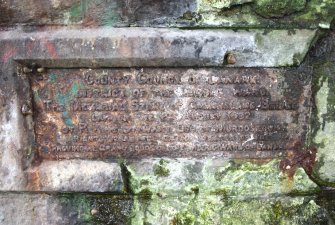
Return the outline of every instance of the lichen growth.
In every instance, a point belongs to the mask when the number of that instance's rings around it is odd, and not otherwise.
[[[157,176],[165,177],[169,176],[170,172],[170,171],[167,167],[168,162],[165,160],[161,159],[158,164],[154,165],[154,174]]]
[[[234,197],[222,198],[221,196],[205,195],[201,195],[196,198],[190,197],[180,196],[162,200],[155,197],[145,209],[147,213],[143,212],[144,208],[137,208],[136,215],[132,220],[132,224],[146,224],[181,225],[192,225],[199,224],[203,225],[226,224],[255,224],[259,225],[266,224],[326,224],[328,220],[327,216],[322,208],[316,204],[313,198],[309,197],[283,197],[244,199]]]
[[[143,188],[140,192],[139,191],[137,195],[139,195],[141,200],[146,199],[144,200],[148,200],[152,199],[153,194],[151,190],[150,192],[150,189],[146,188],[144,190]]]
[[[279,160],[274,159],[261,165],[246,161],[226,160],[217,165],[211,160],[205,160],[196,162],[191,160],[177,161],[179,160],[157,161],[153,161],[152,170],[144,170],[139,174],[136,168],[132,168],[132,164],[127,166],[129,173],[129,181],[130,188],[134,194],[138,194],[147,189],[154,194],[161,193],[165,193],[169,196],[180,194],[191,195],[199,193],[205,193],[209,194],[218,193],[218,190],[224,190],[227,195],[232,196],[242,195],[245,196],[253,196],[277,194],[295,192],[315,192],[318,186],[312,182],[303,170],[298,169],[293,179],[287,177],[287,175],[281,172],[279,168]],[[169,175],[163,177],[161,173],[161,165],[164,165],[163,175],[168,175],[165,171],[169,171]],[[197,192],[194,191],[196,186]],[[150,167],[150,164],[146,167]]]
[[[206,11],[221,10],[225,8],[229,8],[233,6],[240,5],[254,1],[252,0],[199,0],[200,8],[203,10],[201,11]]]
[[[310,180],[308,176],[302,168],[298,168],[293,176],[289,177],[279,169],[279,159],[267,160],[255,160],[251,161],[243,160],[211,159],[151,159],[131,163],[127,162],[124,166],[128,173],[129,186],[134,195],[132,212],[129,217],[130,223],[135,225],[150,224],[164,224],[168,225],[189,224],[297,224],[322,224],[327,220],[321,208],[316,204],[312,198],[303,196],[314,194],[319,190],[317,185]],[[156,173],[157,166],[162,166],[169,171],[169,176],[161,176]],[[282,197],[287,194],[295,197]]]
[[[90,199],[85,195],[83,194],[61,194],[60,193],[59,198],[62,208],[62,212],[64,216],[64,217],[69,219],[69,224],[87,224],[85,225],[91,224],[92,220],[92,217],[90,213],[91,207]]]
[[[335,2],[331,0],[312,0],[308,1],[304,0],[253,0],[236,6],[231,4],[227,7],[225,1],[205,1],[206,4],[200,3],[198,11],[199,15],[202,19],[199,24],[199,26],[212,26],[248,28],[283,28],[287,29],[292,28],[316,28],[320,27],[328,29],[331,27],[331,23],[335,17],[334,13],[335,7]],[[277,19],[274,23],[273,19]],[[219,4],[216,2],[223,2]]]
[[[103,194],[99,195],[88,195],[91,203],[91,208],[97,211],[92,217],[92,224],[97,225],[101,225],[130,224],[129,216],[131,215],[131,211],[133,204],[133,197],[129,195],[118,195]]]
[[[180,211],[182,212],[178,212],[172,220],[171,223],[171,225],[190,225],[194,224],[194,223],[196,219],[194,215],[185,211]]]
[[[306,0],[271,0],[273,1],[265,0],[257,0],[253,5],[253,9],[260,15],[267,18],[276,18],[286,16],[296,12],[302,11],[305,8],[306,4]]]
[[[319,183],[319,185],[331,187],[335,187],[335,171],[332,169],[335,162],[335,153],[334,149],[335,143],[334,139],[335,125],[335,64],[327,59],[326,56],[331,57],[335,54],[333,49],[334,44],[330,45],[326,43],[332,43],[332,40],[323,39],[318,50],[314,53],[318,58],[314,66],[313,92],[316,106],[314,109],[312,117],[312,123],[310,135],[311,135],[311,143],[318,147],[318,151],[316,163],[312,175],[314,180]]]

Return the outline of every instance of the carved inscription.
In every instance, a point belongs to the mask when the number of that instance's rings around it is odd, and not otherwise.
[[[36,148],[40,156],[47,159],[121,157],[144,157],[167,156],[175,157],[225,155],[241,157],[271,157],[282,154],[296,141],[304,141],[309,109],[309,99],[310,85],[297,77],[288,79],[283,70],[267,69],[216,69],[158,68],[126,69],[108,68],[106,69],[51,69],[42,74],[36,74],[31,77],[31,85],[33,96]]]

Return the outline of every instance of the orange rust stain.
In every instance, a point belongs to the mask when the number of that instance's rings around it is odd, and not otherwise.
[[[302,167],[305,171],[308,176],[311,176],[315,163],[317,150],[315,147],[311,147],[306,149],[303,149],[301,142],[295,142],[288,152],[287,157],[280,162],[280,169],[291,179],[293,179],[293,177],[298,167]]]
[[[16,55],[17,51],[16,48],[8,47],[7,47],[4,53],[1,58],[1,60],[3,63],[7,63],[9,60],[11,58]]]
[[[48,51],[52,58],[54,58],[54,59],[59,57],[55,47],[53,43],[51,41],[47,41],[45,45]]]
[[[39,191],[41,190],[40,179],[40,174],[38,169],[37,168],[33,168],[28,171],[28,183],[27,188],[32,191]]]

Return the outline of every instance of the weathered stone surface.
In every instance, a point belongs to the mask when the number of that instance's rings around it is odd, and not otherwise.
[[[335,161],[334,157],[335,153],[334,149],[335,145],[334,137],[335,131],[335,62],[335,47],[334,43],[335,37],[334,33],[333,33],[321,39],[312,52],[312,56],[317,57],[317,62],[315,66],[313,77],[314,77],[314,86],[315,106],[312,123],[311,132],[311,141],[316,145],[318,149],[316,165],[315,165],[313,173],[314,178],[321,186],[330,187],[328,186],[335,187],[335,174],[333,168]]]
[[[156,159],[154,160],[146,160],[130,162],[126,164],[126,168],[129,172],[128,180],[129,180],[128,188],[135,194],[146,194],[170,197],[179,194],[190,194],[194,192],[198,192],[207,195],[219,193],[223,193],[230,196],[256,197],[263,196],[269,196],[290,193],[312,193],[320,188],[314,183],[313,183],[302,169],[298,169],[292,177],[287,174],[285,170],[281,171],[279,160],[262,160],[248,161],[244,160],[200,159],[196,160],[192,159]]]
[[[186,196],[180,196],[164,198],[157,196],[146,196],[138,197],[135,201],[135,209],[137,213],[131,220],[131,224],[162,224],[166,225],[171,224],[207,224],[211,225],[218,224],[231,224],[235,225],[242,224],[292,224],[296,225],[309,224],[332,224],[334,220],[331,215],[324,207],[317,204],[318,200],[310,197],[278,197],[241,199],[225,195],[225,193],[220,193],[216,195],[205,196],[200,193],[195,193],[194,195]]]
[[[272,18],[287,16],[296,12],[302,11],[306,6],[307,4],[306,0],[294,0],[292,1],[288,0],[274,1],[262,0],[258,0],[253,7],[253,8],[256,12],[257,13],[264,17],[274,17]]]
[[[22,189],[26,184],[26,179],[24,175],[22,162],[22,158],[23,150],[22,143],[19,141],[22,136],[20,124],[19,120],[20,115],[17,96],[14,96],[9,102],[5,94],[5,90],[0,90],[0,98],[2,102],[0,108],[1,117],[0,118],[0,178],[0,189],[5,190]]]
[[[2,1],[0,7],[2,13],[0,17],[0,25],[54,25],[63,26],[74,25],[82,27],[112,26],[117,27],[142,26],[167,27],[231,27],[284,28],[315,28],[320,27],[325,28],[329,28],[330,24],[334,17],[333,13],[335,6],[334,1],[324,0],[312,0],[308,1],[302,0],[287,1],[273,0],[189,0],[181,2],[177,0],[165,0],[147,1],[131,0],[127,1],[77,0],[66,1],[64,0],[45,0],[23,1],[16,0],[14,1]],[[276,18],[275,22],[272,17]]]
[[[223,10],[226,8],[230,8],[237,5],[241,5],[246,3],[250,3],[254,1],[255,0],[200,0],[199,3],[199,7],[201,10],[201,12],[220,12],[218,11]]]
[[[68,192],[72,191],[77,192],[123,192],[123,183],[121,174],[121,170],[118,164],[109,162],[77,160],[66,160],[58,162],[52,161],[47,161],[36,167],[29,168],[28,172],[28,182],[29,184],[27,188],[33,191],[51,191]]]
[[[56,198],[46,194],[37,195],[25,194],[1,193],[0,196],[0,203],[2,207],[0,209],[0,224],[5,225],[13,225],[17,224],[26,225],[37,224],[35,225],[50,224],[68,224],[67,218],[64,218],[61,212],[61,206],[59,200]]]
[[[266,27],[289,28],[304,27],[315,28],[319,27],[329,29],[334,17],[333,10],[334,12],[335,5],[333,1],[323,0],[313,0],[309,1],[299,0],[292,1],[270,0],[256,0],[251,3],[241,5],[218,11],[214,10],[207,12],[207,6],[204,11],[200,6],[198,10],[202,18],[198,25],[202,27],[206,26],[215,27],[219,26],[228,27]]]
[[[153,24],[165,26],[169,23],[174,22],[188,12],[192,12],[196,11],[197,3],[195,0],[179,1],[149,1],[131,0],[126,2],[121,0],[111,1],[93,0],[95,1],[77,0],[66,1],[62,0],[41,0],[27,1],[29,0],[19,1],[2,1],[1,10],[5,13],[0,16],[0,24],[11,24],[20,23],[32,25],[63,25],[78,24],[86,26],[127,26],[140,23],[143,26]]]
[[[224,59],[226,53],[233,53],[236,58],[236,63],[228,66],[237,67],[274,67],[296,65],[302,61],[315,35],[315,30],[296,30],[292,32],[288,30],[274,30],[270,31],[260,30],[243,31],[219,30],[187,30],[140,28],[102,28],[98,29],[85,29],[81,30],[59,29],[51,31],[27,32],[18,29],[0,32],[0,40],[6,47],[0,54],[7,60],[14,59],[21,63],[25,64],[34,62],[45,67],[110,67],[177,66],[225,66]]]
[[[0,195],[0,203],[2,207],[0,209],[0,225],[56,225],[80,225],[101,224],[120,225],[127,224],[130,219],[132,212],[133,201],[131,196],[105,195],[84,194],[80,193],[64,194],[42,194],[20,193],[10,193],[2,192]]]
[[[127,195],[100,195],[75,193],[69,194],[58,194],[54,195],[46,194],[8,193],[1,193],[0,202],[3,207],[0,208],[0,225],[28,225],[32,224],[37,225],[60,225],[64,224],[82,225],[99,224],[104,225],[143,224],[147,223],[167,225],[174,224],[231,224],[235,225],[242,224],[318,224],[332,224],[335,218],[334,195],[306,196],[295,196],[287,197],[281,196],[265,198],[249,198],[245,199],[227,195],[223,193],[218,193],[211,195],[194,194],[186,195],[177,195],[167,198],[160,196],[139,195],[135,197]]]

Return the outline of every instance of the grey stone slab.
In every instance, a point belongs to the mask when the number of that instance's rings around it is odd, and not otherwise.
[[[318,62],[314,67],[314,74],[313,72],[314,81],[313,90],[315,98],[315,109],[313,112],[313,117],[311,131],[311,136],[313,144],[316,147],[317,151],[316,163],[313,169],[313,179],[326,189],[331,187],[335,189],[335,173],[334,169],[335,161],[335,141],[334,137],[335,133],[335,62],[335,33],[333,32],[320,40],[316,46],[311,52],[312,57],[316,58]]]
[[[63,161],[46,161],[37,167],[32,167],[27,170],[28,178],[28,184],[27,189],[35,191],[41,191],[78,192],[123,192],[123,184],[120,166],[116,163],[98,161],[80,160],[65,160]]]
[[[0,193],[0,202],[1,206],[0,211],[0,225],[33,225],[42,225],[53,224],[64,225],[68,223],[67,219],[62,217],[62,208],[58,199],[52,196],[44,194],[34,195],[24,194]]]
[[[109,224],[115,224],[119,225],[128,224],[129,219],[133,205],[133,198],[128,195],[104,195],[77,193],[59,194],[33,193],[14,193],[0,192],[0,225],[70,225]]]
[[[20,119],[20,115],[17,96],[15,96],[10,100],[3,100],[3,104],[7,104],[1,111],[2,111],[0,119],[0,144],[1,148],[0,153],[0,189],[5,190],[22,189],[26,183],[26,179],[23,172],[24,169],[22,164],[23,152],[22,153],[23,148],[22,144],[23,144],[22,136],[25,136],[22,132],[21,124],[19,123]]]
[[[22,63],[33,61],[47,67],[99,67],[162,66],[227,66],[224,59],[227,52],[236,56],[236,63],[228,66],[239,67],[274,67],[300,65],[315,35],[315,30],[297,30],[293,32],[286,30],[273,30],[266,32],[262,30],[241,31],[223,30],[188,30],[145,28],[101,28],[99,29],[82,29],[78,30],[64,29],[30,32],[19,30],[4,31],[0,33],[0,42],[7,47],[2,54],[4,55],[13,52],[12,58]]]

